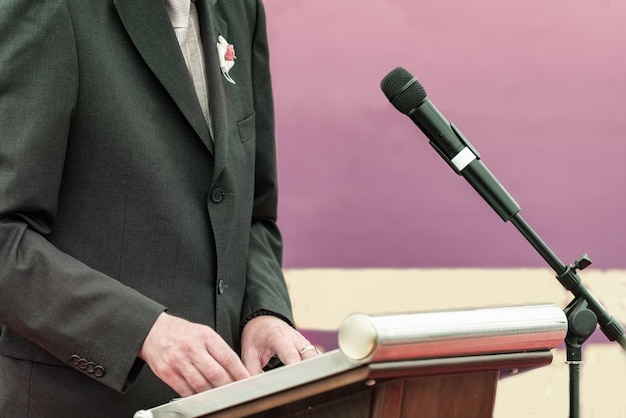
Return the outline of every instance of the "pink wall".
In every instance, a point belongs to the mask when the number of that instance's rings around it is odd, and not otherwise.
[[[461,177],[455,175],[429,145],[419,129],[389,104],[379,88],[380,80],[395,67],[404,66],[418,78],[441,113],[456,124],[478,150],[484,162],[523,208],[521,214],[566,264],[587,251],[597,269],[626,268],[624,245],[626,194],[622,182],[626,177],[626,104],[626,3],[614,0],[531,0],[520,2],[481,0],[470,2],[462,0],[265,0],[269,24],[277,115],[281,196],[280,220],[286,244],[284,264],[288,267],[537,267],[547,266],[511,224],[503,222]]]

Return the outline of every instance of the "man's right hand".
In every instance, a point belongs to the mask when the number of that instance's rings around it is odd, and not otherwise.
[[[162,313],[157,319],[148,334],[145,340],[139,355],[149,366],[156,376],[171,387],[180,395],[184,397],[251,376],[238,356],[218,334],[210,327],[190,322],[186,320]]]

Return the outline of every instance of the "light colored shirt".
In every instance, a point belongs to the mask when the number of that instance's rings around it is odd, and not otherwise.
[[[198,99],[209,128],[211,130],[211,123],[208,102],[208,92],[200,25],[197,11],[195,1],[189,0],[165,0],[165,7],[173,27],[186,64],[191,76]]]

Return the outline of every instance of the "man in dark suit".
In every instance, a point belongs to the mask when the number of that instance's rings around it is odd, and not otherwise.
[[[281,270],[281,239],[276,223],[277,191],[273,111],[264,12],[260,0],[196,0],[203,49],[209,117],[205,116],[163,0],[3,0],[0,4],[0,325],[0,417],[105,417],[132,416],[133,412],[256,374],[275,356],[287,365],[315,355],[308,341],[293,328],[290,303]]]

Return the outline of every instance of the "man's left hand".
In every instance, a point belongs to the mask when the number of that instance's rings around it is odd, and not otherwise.
[[[264,367],[272,357],[277,356],[286,366],[307,359],[315,357],[319,354],[317,349],[311,349],[311,343],[300,333],[280,318],[270,315],[262,315],[252,319],[245,325],[242,336],[242,360],[251,375],[261,374]]]

